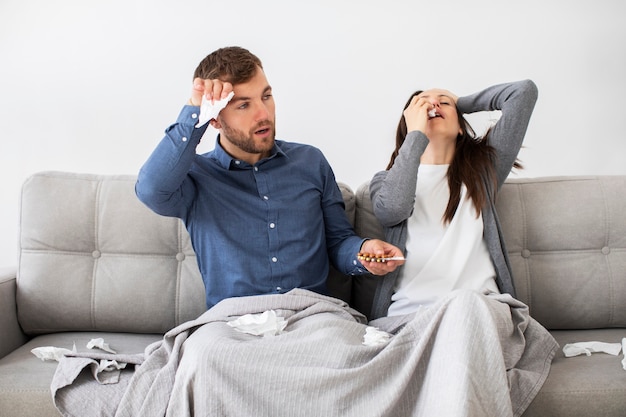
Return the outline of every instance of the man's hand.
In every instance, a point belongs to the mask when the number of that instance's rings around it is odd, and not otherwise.
[[[226,82],[216,79],[210,80],[199,78],[195,78],[193,82],[193,86],[190,99],[188,105],[199,106],[202,104],[202,99],[203,95],[210,101],[225,99],[229,93],[233,91],[233,87],[231,83]]]
[[[361,248],[361,252],[370,254],[379,257],[403,257],[402,251],[398,248],[384,241],[376,239],[369,239],[364,242]],[[371,273],[375,275],[384,275],[395,270],[398,266],[402,265],[406,261],[400,260],[394,260],[383,262],[361,260],[362,265]]]

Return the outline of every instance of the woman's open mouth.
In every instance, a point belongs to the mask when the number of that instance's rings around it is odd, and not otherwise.
[[[428,117],[430,121],[430,119],[439,118],[444,118],[439,112],[434,109],[431,109],[428,113]]]

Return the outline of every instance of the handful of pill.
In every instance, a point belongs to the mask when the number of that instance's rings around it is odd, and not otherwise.
[[[403,261],[406,259],[403,257],[391,257],[383,255],[378,255],[366,253],[359,252],[356,257],[360,260],[364,260],[370,262],[381,262],[383,263],[389,261]]]

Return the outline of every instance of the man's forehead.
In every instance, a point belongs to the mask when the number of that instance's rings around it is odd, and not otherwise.
[[[234,98],[230,101],[240,101],[249,100],[256,97],[265,95],[271,92],[272,89],[270,85],[267,85],[263,88],[255,88],[248,86],[247,87],[241,84],[233,86]],[[239,89],[238,86],[242,86]]]
[[[233,90],[235,94],[233,100],[250,99],[250,98],[265,94],[271,90],[271,88],[263,70],[261,68],[257,68],[257,70],[253,76],[246,82],[235,84],[233,86]]]

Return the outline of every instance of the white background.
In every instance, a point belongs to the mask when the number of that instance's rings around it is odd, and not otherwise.
[[[415,90],[440,86],[463,96],[495,83],[531,78],[539,86],[539,98],[520,157],[527,169],[515,175],[527,177],[586,174],[626,174],[626,137],[624,133],[624,99],[626,92],[626,2],[620,0],[576,1],[542,0],[416,1],[326,0],[314,2],[258,0],[217,1],[201,0],[0,0],[0,117],[1,127],[0,172],[0,266],[16,265],[19,193],[22,182],[35,171],[54,170],[108,174],[135,174],[188,98],[194,68],[203,57],[218,47],[233,45],[245,46],[262,59],[277,105],[277,138],[308,143],[321,148],[333,166],[337,179],[355,188],[386,166],[393,146],[396,125],[406,98]],[[199,148],[203,152],[213,148],[214,132],[210,131]],[[480,121],[492,119],[492,115],[473,120],[481,132]]]

